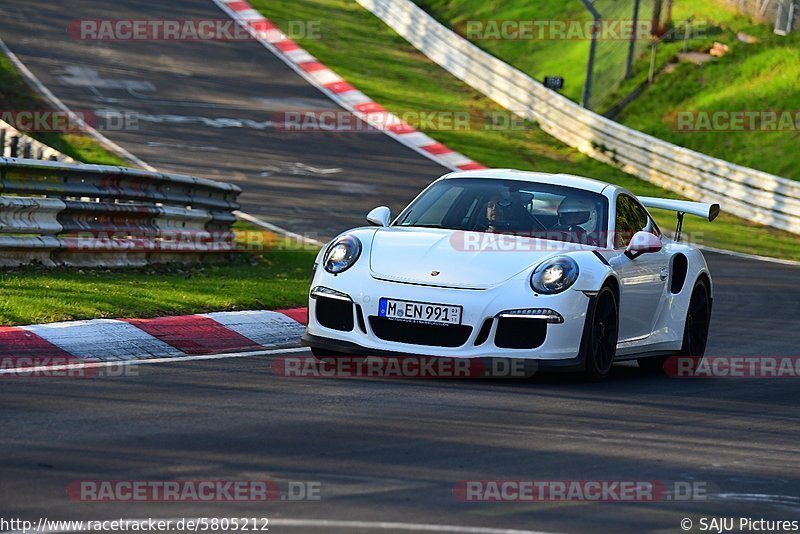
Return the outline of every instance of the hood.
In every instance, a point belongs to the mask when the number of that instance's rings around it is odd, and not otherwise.
[[[577,245],[508,235],[433,229],[389,227],[380,229],[375,233],[370,252],[370,268],[373,277],[385,280],[434,286],[470,289],[488,289],[512,278],[549,257],[587,248]],[[433,272],[440,273],[434,277]]]

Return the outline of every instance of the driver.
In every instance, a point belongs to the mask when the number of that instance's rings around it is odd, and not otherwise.
[[[568,234],[568,241],[582,243],[586,240],[587,230],[582,226],[589,222],[592,217],[593,207],[587,202],[581,199],[566,197],[560,204],[558,208],[558,223],[554,229]]]
[[[487,202],[486,209],[486,232],[493,233],[499,230],[507,230],[513,220],[511,194],[507,191],[503,191],[500,195],[495,195]]]

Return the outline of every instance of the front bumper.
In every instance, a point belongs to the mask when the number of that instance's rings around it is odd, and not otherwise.
[[[578,369],[582,367],[580,348],[591,298],[581,291],[571,289],[557,295],[536,295],[529,286],[527,277],[514,278],[496,287],[484,290],[456,289],[415,285],[381,280],[363,276],[335,276],[317,271],[311,288],[323,287],[336,291],[341,320],[330,329],[330,319],[321,321],[318,312],[330,307],[328,297],[318,296],[309,299],[309,321],[303,343],[316,349],[352,354],[403,356],[413,355],[455,358],[508,358],[537,360],[542,368]],[[408,342],[402,339],[402,327],[415,328],[413,323],[392,322],[392,336],[386,335],[386,320],[378,317],[379,304],[382,297],[407,301],[462,306],[461,336],[455,346],[439,346],[438,341],[427,336],[425,342]],[[501,323],[503,312],[521,309],[550,309],[563,316],[563,323],[548,323],[540,344],[532,348],[507,348],[508,343],[498,343],[498,333],[502,327],[507,328],[508,323]],[[542,319],[524,319],[536,322]]]

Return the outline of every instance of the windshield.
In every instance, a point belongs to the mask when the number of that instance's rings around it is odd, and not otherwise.
[[[604,246],[607,226],[608,201],[603,195],[569,187],[522,181],[491,179],[461,179],[442,180],[434,184],[400,214],[394,226],[403,227],[420,227],[519,235],[598,246]]]

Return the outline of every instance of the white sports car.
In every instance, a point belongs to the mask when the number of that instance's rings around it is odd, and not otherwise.
[[[666,357],[675,354],[702,356],[706,346],[712,303],[712,282],[704,257],[696,247],[680,242],[681,224],[686,213],[714,220],[720,205],[652,198],[638,198],[621,187],[582,177],[504,170],[453,172],[433,182],[392,222],[388,207],[375,208],[366,218],[374,225],[345,232],[321,250],[315,262],[309,301],[309,322],[303,340],[315,356],[368,355],[420,355],[462,358],[521,358],[535,360],[538,368],[578,371],[597,381],[608,375],[614,361],[637,359],[641,368],[660,369]],[[677,211],[678,227],[674,240],[664,235],[644,206]]]

